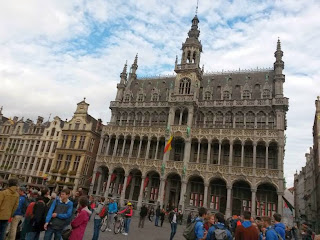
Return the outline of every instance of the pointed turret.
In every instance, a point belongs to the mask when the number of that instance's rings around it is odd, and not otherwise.
[[[117,92],[116,101],[121,101],[121,100],[123,97],[123,93],[125,88],[127,84],[128,79],[127,78],[127,60],[126,62],[123,69],[122,73],[120,75],[120,82],[121,83],[117,84],[117,88],[118,90]],[[130,76],[129,77],[130,79]]]
[[[274,68],[275,76],[274,80],[275,84],[275,97],[278,98],[282,98],[283,96],[283,84],[285,81],[285,76],[283,75],[284,63],[282,59],[283,55],[283,51],[281,49],[281,43],[279,37],[277,43],[277,48],[274,54],[276,60],[274,63]]]
[[[120,77],[121,79],[120,84],[126,84],[127,80],[127,60],[126,62],[123,69],[122,74],[121,72]]]
[[[138,52],[135,57],[134,63],[132,64],[131,68],[131,72],[132,74],[136,74],[136,71],[138,67],[137,61],[138,63]]]

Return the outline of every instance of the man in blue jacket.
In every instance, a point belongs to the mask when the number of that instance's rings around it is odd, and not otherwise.
[[[281,239],[285,239],[285,230],[286,228],[284,224],[282,223],[281,222],[281,215],[277,213],[276,212],[273,216],[275,224],[274,223],[274,228],[277,233],[283,238]]]
[[[27,203],[26,189],[25,187],[20,187],[18,191],[19,195],[19,203],[18,207],[14,213],[13,216],[8,237],[9,240],[15,240],[16,238],[17,228],[19,223],[22,219],[25,213],[27,207]]]
[[[69,199],[70,194],[70,190],[68,189],[63,189],[60,194],[60,198],[57,198],[57,200],[53,202],[49,210],[46,218],[46,222],[44,226],[45,232],[44,240],[51,240],[53,235],[55,240],[60,240],[62,231],[71,221],[71,219],[73,208],[73,204]]]
[[[265,236],[266,237],[265,240],[278,240],[278,236],[276,231],[274,229],[271,224],[271,218],[269,217],[263,217],[262,219],[263,223],[263,227],[266,229]]]
[[[199,210],[199,217],[198,217],[194,220],[196,221],[195,230],[196,240],[205,240],[207,236],[207,231],[205,231],[203,223],[207,213],[207,209],[203,207],[200,207]]]
[[[114,218],[115,213],[119,212],[118,211],[117,203],[116,203],[112,197],[109,198],[108,213],[108,227],[107,231],[111,232],[113,230],[111,230]]]
[[[216,236],[215,233],[216,229],[218,231],[220,230],[221,235],[227,236],[226,237],[227,240],[232,240],[233,238],[231,233],[227,228],[225,225],[225,221],[224,216],[222,213],[219,212],[215,214],[215,224],[209,228],[207,236],[207,238],[205,239],[209,240],[214,239],[213,235]],[[218,235],[218,232],[217,233]]]

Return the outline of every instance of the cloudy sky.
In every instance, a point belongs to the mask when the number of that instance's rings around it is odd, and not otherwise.
[[[105,124],[110,118],[109,102],[115,98],[117,83],[125,61],[132,65],[135,54],[139,53],[138,76],[142,76],[172,73],[176,54],[180,56],[181,43],[185,40],[195,12],[196,0],[178,0],[174,1],[154,0],[92,0],[88,1],[58,0],[51,1],[41,0],[17,1],[0,1],[0,106],[4,107],[4,116],[16,116],[34,119],[39,115],[48,118],[50,113],[63,119],[70,119],[78,102],[85,97],[90,104],[90,114],[97,118],[102,118]],[[277,38],[280,37],[284,54],[286,81],[284,88],[286,96],[290,98],[285,163],[285,170],[288,186],[292,185],[294,172],[305,164],[304,154],[312,144],[312,127],[314,115],[314,101],[320,92],[316,82],[320,75],[319,61],[320,57],[320,23],[319,19],[320,1],[304,0],[263,1],[243,0],[200,0],[199,11],[201,38],[204,50],[201,61],[207,71],[215,71],[273,66]]]

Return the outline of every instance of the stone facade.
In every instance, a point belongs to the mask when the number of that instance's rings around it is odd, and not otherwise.
[[[0,174],[2,178],[6,180],[13,175],[17,176],[22,182],[22,184],[33,186],[42,186],[48,175],[53,160],[63,124],[59,117],[55,117],[51,122],[43,122],[43,117],[38,117],[37,122],[35,123],[28,119],[24,121],[14,116],[13,120],[9,119],[3,122],[0,134]]]
[[[50,173],[49,187],[54,187],[58,191],[65,187],[73,188],[74,191],[81,186],[84,190],[88,189],[90,182],[98,148],[100,139],[100,135],[102,124],[101,119],[97,120],[88,114],[88,110],[89,104],[84,100],[77,104],[77,108],[72,119],[70,121],[66,121],[62,129],[62,133],[58,144],[57,149],[53,163],[51,164]]]
[[[199,38],[200,32],[198,28],[199,18],[195,16],[186,40],[182,45],[182,55],[180,64],[176,58],[175,68],[176,76],[171,76],[139,79],[136,73],[138,66],[138,55],[134,60],[128,76],[126,64],[121,74],[115,101],[110,103],[111,121],[103,129],[94,172],[91,193],[103,195],[111,194],[119,199],[122,205],[126,199],[135,202],[138,208],[144,203],[179,208],[186,212],[196,209],[200,206],[208,207],[212,212],[221,211],[229,217],[234,214],[240,215],[244,210],[251,210],[254,215],[270,215],[276,211],[282,213],[282,198],[284,190],[283,166],[286,122],[286,112],[288,108],[288,99],[283,96],[283,85],[285,78],[282,72],[284,67],[280,42],[278,40],[273,69],[264,69],[204,74],[204,69],[200,67],[200,56],[203,48]],[[172,150],[164,154],[164,146],[172,135]]]

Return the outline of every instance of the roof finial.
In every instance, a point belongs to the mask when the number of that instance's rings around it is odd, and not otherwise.
[[[197,15],[198,11],[198,8],[199,0],[197,0],[197,3],[195,15]]]
[[[86,101],[86,97],[84,97],[84,103]]]
[[[49,115],[48,121],[49,123],[51,116],[51,112]]]

